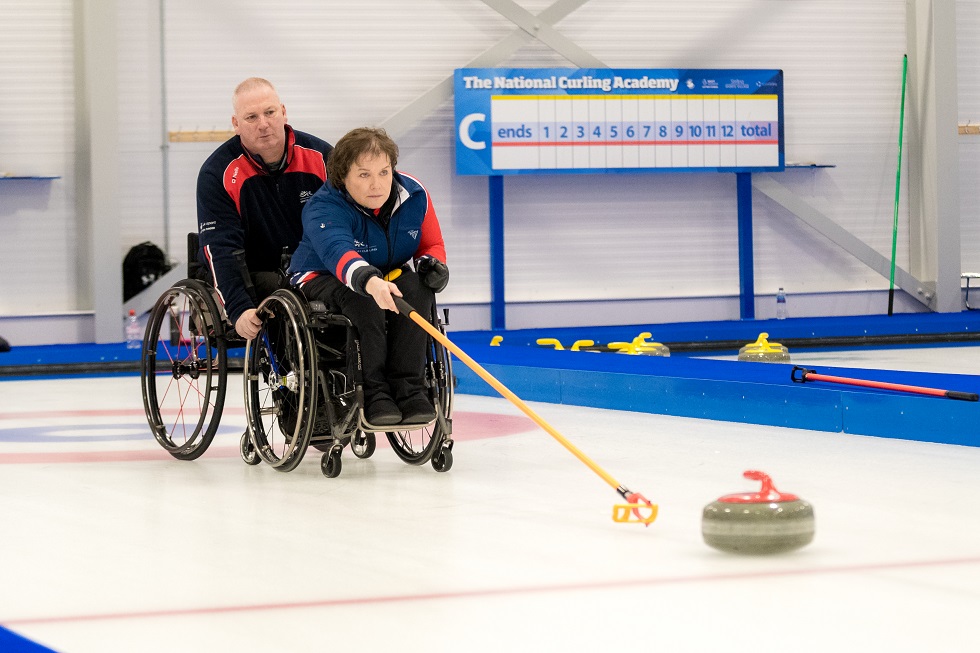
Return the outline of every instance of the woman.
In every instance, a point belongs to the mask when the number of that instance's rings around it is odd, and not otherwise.
[[[411,321],[398,315],[392,296],[402,297],[423,316],[431,315],[435,293],[445,288],[449,279],[444,242],[429,194],[417,180],[395,170],[399,148],[382,129],[360,128],[352,130],[337,142],[327,161],[327,182],[310,198],[303,211],[303,236],[290,265],[291,281],[308,299],[319,300],[348,317],[360,333],[366,420],[373,426],[429,422],[436,416],[424,384],[426,333]],[[385,281],[385,276],[397,269],[402,273],[391,281]]]

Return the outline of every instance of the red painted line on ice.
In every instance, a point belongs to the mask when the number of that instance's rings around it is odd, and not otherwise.
[[[614,589],[776,578],[899,570],[921,568],[980,564],[980,557],[954,559],[837,566],[832,567],[722,574],[702,576],[688,576],[570,584],[499,588],[367,597],[355,597],[309,601],[147,611],[0,619],[0,623],[7,627],[53,623],[86,622],[191,616],[331,607],[477,598]]]
[[[9,453],[0,454],[0,464],[39,464],[62,463],[91,463],[114,462],[156,461],[172,459],[167,452],[161,448],[156,450],[103,451],[75,452],[31,452]]]
[[[0,464],[50,464],[159,461],[174,459],[160,447],[131,450],[49,451],[0,453]],[[532,421],[523,415],[505,415],[469,412],[455,412],[453,416],[453,440],[457,442],[507,436],[536,428]],[[232,458],[241,456],[238,446],[212,446],[203,455],[208,458]],[[57,411],[52,413],[42,413],[46,417],[65,417],[74,413],[90,411]],[[115,415],[118,411],[91,411],[98,416]],[[379,447],[387,446],[387,440],[383,435],[377,439]],[[216,438],[222,439],[225,434],[219,433]],[[238,414],[244,414],[244,409],[237,409]],[[143,417],[143,410],[134,412]],[[106,428],[113,428],[113,424],[106,424]],[[65,438],[65,443],[70,443],[70,438]],[[126,415],[135,414],[127,411]]]
[[[93,409],[59,410],[12,412],[0,412],[0,420],[33,419],[78,418],[123,417],[129,417],[134,416],[145,417],[145,411],[141,408],[128,408],[124,409]],[[244,415],[244,408],[237,407],[235,408],[225,407],[222,414]]]
[[[6,412],[0,413],[0,420],[31,419],[45,419],[65,417],[82,418],[114,417],[129,416],[145,416],[144,409],[90,409],[68,410],[29,411],[19,412]]]

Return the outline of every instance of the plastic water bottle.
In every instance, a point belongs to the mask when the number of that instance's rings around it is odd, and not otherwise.
[[[142,330],[138,321],[135,310],[131,309],[128,315],[128,319],[125,328],[126,345],[127,349],[139,349],[142,344]]]
[[[783,287],[779,287],[776,297],[776,318],[781,320],[787,317],[786,295]]]

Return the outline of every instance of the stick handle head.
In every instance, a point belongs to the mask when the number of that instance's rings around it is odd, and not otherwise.
[[[393,294],[392,298],[400,314],[401,314],[407,317],[416,310],[406,301],[403,298]]]
[[[964,392],[958,391],[946,391],[945,395],[947,398],[959,400],[976,402],[980,397],[975,393]]]
[[[807,380],[806,376],[814,371],[801,366],[794,366],[791,372],[791,380],[796,383],[805,383]]]
[[[624,496],[628,503],[615,505],[613,509],[613,520],[618,523],[641,523],[648,527],[656,518],[658,513],[658,505],[652,503],[640,493],[629,493]]]

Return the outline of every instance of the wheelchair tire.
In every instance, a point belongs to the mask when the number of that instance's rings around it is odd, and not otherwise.
[[[245,344],[245,403],[248,432],[259,457],[279,471],[288,472],[298,466],[310,444],[316,413],[317,360],[305,302],[294,291],[281,289],[274,292],[259,305],[258,312],[264,321],[258,336]]]
[[[404,462],[413,465],[422,465],[429,461],[437,450],[441,447],[447,436],[439,420],[421,429],[411,430],[386,432],[386,436],[396,455]]]
[[[431,460],[435,454],[447,448],[451,448],[451,420],[455,383],[452,374],[452,365],[450,353],[434,339],[430,339],[427,351],[426,380],[434,406],[439,417],[430,425],[424,428],[415,430],[386,432],[387,438],[397,456],[404,462],[414,465],[421,465]],[[436,310],[429,320],[445,335],[445,329],[439,318]],[[448,470],[451,463],[447,466],[442,471]]]
[[[209,286],[198,280],[187,279],[176,283],[159,298],[151,310],[142,345],[141,362],[141,387],[147,421],[157,442],[174,457],[181,460],[193,460],[203,454],[212,442],[220,422],[227,388],[227,347],[224,323]]]
[[[365,432],[358,429],[355,434],[351,436],[350,443],[350,447],[353,454],[360,459],[366,459],[371,457],[375,453],[377,443],[376,436],[373,432]]]
[[[247,431],[241,436],[240,443],[240,454],[243,460],[248,465],[253,466],[262,462],[262,459],[258,455],[256,449],[252,443]]]
[[[342,467],[341,449],[332,449],[322,454],[321,459],[321,470],[324,476],[328,478],[336,478],[341,473]]]
[[[453,464],[453,459],[451,447],[443,447],[432,455],[431,466],[438,472],[445,472],[450,470]]]

